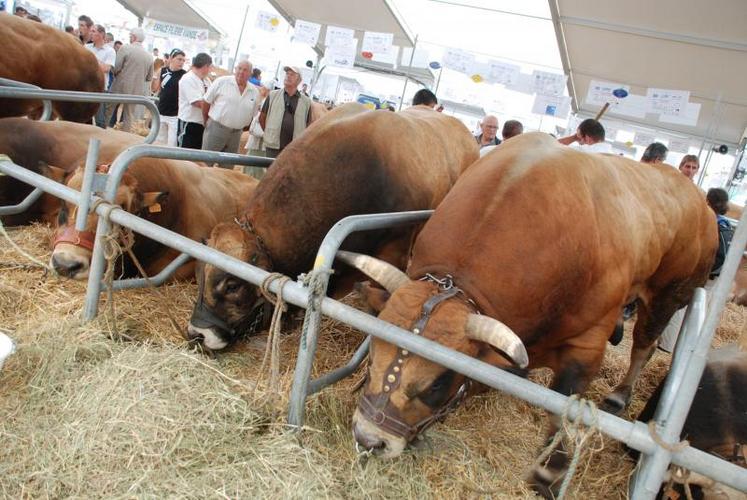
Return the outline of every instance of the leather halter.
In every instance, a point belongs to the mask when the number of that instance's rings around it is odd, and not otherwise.
[[[92,252],[94,247],[95,239],[95,233],[92,231],[77,231],[74,226],[65,226],[62,230],[58,230],[53,241],[53,248],[55,248],[61,243],[65,243],[86,249]]]
[[[385,373],[382,393],[372,396],[364,394],[359,405],[359,411],[370,421],[382,429],[392,434],[403,438],[408,442],[412,441],[415,437],[435,423],[442,420],[463,402],[471,386],[471,379],[467,378],[454,395],[442,406],[427,417],[412,425],[405,422],[399,417],[399,410],[390,403],[390,395],[399,387],[401,380],[401,369],[406,359],[411,355],[407,349],[400,349],[395,360],[391,363]],[[469,304],[476,308],[473,302],[464,296],[464,292],[453,284],[453,279],[448,275],[443,279],[436,278],[431,275],[426,275],[422,280],[432,281],[438,284],[440,290],[438,294],[431,297],[423,304],[420,316],[411,330],[413,334],[419,335],[424,331],[431,316],[437,307],[445,301],[461,293]]]

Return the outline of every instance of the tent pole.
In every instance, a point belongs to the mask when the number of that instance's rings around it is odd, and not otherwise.
[[[713,142],[713,137],[715,134],[714,128],[716,124],[717,115],[720,114],[720,106],[722,97],[722,93],[720,90],[715,101],[711,117],[710,122],[703,137],[698,155],[699,160],[707,142]],[[708,164],[710,160],[710,150],[704,162],[702,162],[700,170],[698,174],[696,185],[700,187],[704,179]]]
[[[415,52],[417,45],[419,35],[416,35],[415,38],[408,67],[405,73],[405,82],[403,88],[402,93],[399,104],[398,111],[401,111],[403,104],[406,89],[409,78],[411,71]]]
[[[233,71],[239,52],[241,43],[243,38],[245,26],[249,11],[250,5],[247,1],[247,3],[243,20],[241,30],[232,62],[230,66],[229,71]]]

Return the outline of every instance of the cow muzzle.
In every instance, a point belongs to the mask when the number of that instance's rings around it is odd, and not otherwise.
[[[49,263],[58,275],[74,279],[82,280],[87,278],[89,269],[91,256],[94,246],[95,234],[90,231],[77,231],[74,227],[68,226],[57,232],[53,241],[53,252]]]
[[[378,457],[385,459],[395,458],[401,454],[408,445],[407,440],[403,437],[392,434],[384,430],[361,413],[357,408],[353,417],[353,434],[356,444],[356,448],[360,451],[367,451]]]

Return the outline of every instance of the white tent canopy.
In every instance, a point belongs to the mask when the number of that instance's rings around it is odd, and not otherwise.
[[[136,16],[141,19],[146,17],[169,23],[208,30],[210,34],[210,38],[219,38],[225,36],[225,32],[205,17],[206,16],[188,0],[117,0],[121,5],[130,11]]]
[[[718,0],[711,2],[692,0],[630,0],[626,2],[591,2],[584,0],[549,0],[565,70],[569,77],[568,87],[575,109],[585,114],[595,114],[600,106],[589,106],[584,102],[591,80],[598,80],[630,85],[632,94],[646,95],[647,87],[690,91],[690,102],[702,104],[695,127],[660,122],[657,115],[648,114],[643,118],[619,117],[625,121],[693,136],[711,136],[716,143],[738,144],[747,126],[747,93],[744,89],[747,78],[747,35],[747,3],[743,0]]]

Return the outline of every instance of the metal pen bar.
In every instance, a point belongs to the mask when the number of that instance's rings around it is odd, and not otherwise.
[[[30,192],[23,201],[15,205],[4,206],[0,207],[0,216],[13,215],[22,213],[29,209],[36,201],[40,199],[44,192],[43,190],[37,187]]]
[[[368,335],[358,348],[352,357],[346,365],[330,372],[316,379],[309,382],[307,392],[307,397],[312,394],[318,392],[324,388],[337,382],[347,377],[356,371],[359,366],[368,354],[371,337]]]
[[[92,137],[89,141],[89,147],[87,153],[81,190],[81,195],[77,212],[75,226],[76,230],[81,232],[86,230],[85,229],[92,198],[92,187],[98,159],[100,146],[100,141]]]
[[[395,227],[414,224],[426,220],[432,214],[433,210],[418,211],[378,214],[370,214],[349,216],[337,222],[330,230],[325,237],[316,256],[313,271],[319,274],[318,279],[322,281],[320,295],[326,296],[330,273],[336,253],[344,241],[352,232]],[[308,386],[317,344],[319,327],[321,320],[321,311],[315,307],[311,307],[306,310],[303,328],[304,335],[301,337],[289,402],[289,410],[288,421],[290,425],[301,428],[305,419],[305,402],[308,395]]]
[[[662,439],[672,445],[676,445],[682,428],[674,429],[670,418],[675,402],[679,395],[681,387],[699,337],[705,317],[706,293],[704,289],[697,288],[687,312],[675,346],[672,366],[666,378],[659,402],[653,418],[657,432]],[[652,455],[641,454],[635,473],[631,480],[631,498],[650,499],[655,498],[661,487],[661,477],[668,467],[671,459],[671,452],[662,447],[657,447]]]
[[[181,253],[155,276],[147,278],[128,279],[118,280],[114,280],[111,288],[115,291],[138,288],[145,288],[153,286],[159,286],[165,282],[176,270],[193,258],[188,253]],[[102,282],[102,287],[106,286]]]
[[[172,159],[213,163],[231,163],[240,165],[266,167],[272,164],[272,158],[250,156],[227,153],[187,149],[145,144],[138,144],[130,147],[121,152],[111,164],[103,197],[107,202],[114,202],[116,193],[122,178],[132,162],[145,157],[152,158]],[[97,225],[96,236],[89,271],[88,282],[83,317],[85,321],[89,321],[96,317],[105,267],[105,260],[104,243],[111,230],[111,223],[100,218]]]
[[[5,78],[0,78],[0,86],[37,89],[38,90],[42,90],[41,87],[28,83]],[[43,99],[43,111],[39,121],[49,121],[52,117],[52,110],[53,112],[51,101],[47,99]]]
[[[411,333],[331,299],[324,297],[321,302],[323,313],[382,340],[398,345],[436,363],[459,372],[478,382],[502,391],[557,414],[566,413],[572,420],[577,416],[580,406],[577,402],[570,402],[567,397],[435,342]],[[112,221],[219,268],[240,278],[259,285],[269,273],[107,204],[102,202],[95,208],[102,220],[109,210]],[[672,455],[672,462],[710,477],[719,482],[741,490],[747,490],[747,471],[740,467],[698,450],[688,447]],[[585,425],[598,425],[602,432],[644,453],[652,454],[657,445],[650,436],[646,425],[640,422],[628,422],[618,417],[602,412],[595,416],[585,406],[580,416]],[[41,187],[46,191],[63,199],[76,200],[79,195],[76,191],[13,164],[0,158],[0,171]],[[282,296],[287,302],[304,308],[308,301],[308,289],[291,281],[283,287]],[[275,294],[281,293],[279,283],[273,280],[268,289]],[[744,235],[735,234],[735,239],[744,244]]]
[[[53,101],[78,102],[130,104],[144,105],[150,111],[151,117],[151,123],[150,130],[144,141],[146,143],[152,143],[157,137],[160,126],[160,116],[154,100],[148,97],[123,94],[100,93],[71,91],[0,87],[0,98],[37,99],[47,99]]]

